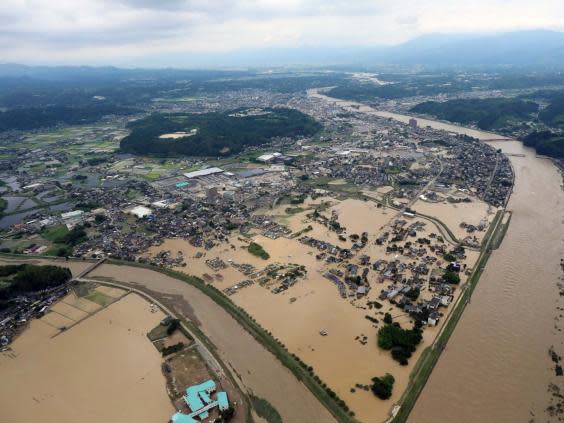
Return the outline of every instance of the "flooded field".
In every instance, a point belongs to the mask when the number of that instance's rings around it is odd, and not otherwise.
[[[432,202],[417,200],[412,207],[416,212],[435,217],[447,225],[447,226],[460,241],[470,235],[475,237],[480,240],[484,237],[486,231],[476,231],[470,234],[465,229],[460,226],[463,223],[479,226],[481,221],[491,222],[495,216],[498,209],[490,206],[486,203],[473,197],[472,202],[449,203],[448,201]]]
[[[82,298],[67,297],[53,307],[52,311],[42,318],[33,320],[30,326],[11,346],[11,351],[0,354],[0,404],[2,422],[29,422],[38,421],[50,423],[99,422],[166,422],[174,411],[165,389],[165,380],[161,370],[161,356],[146,337],[146,333],[160,322],[164,315],[160,312],[151,312],[149,304],[138,295],[130,294],[125,297],[85,319],[78,324],[54,337],[56,322],[71,322],[99,309],[98,305]]]
[[[520,143],[495,134],[466,128],[446,123],[416,118],[419,124],[475,137],[484,141],[510,155],[515,174],[515,184],[507,208],[513,212],[509,229],[500,248],[493,253],[469,304],[412,412],[409,421],[416,423],[444,421],[469,422],[530,422],[560,421],[561,417],[551,415],[550,408],[563,400],[550,392],[550,387],[564,391],[562,377],[555,376],[554,365],[547,353],[552,345],[561,356],[563,346],[561,320],[563,301],[557,285],[561,276],[560,261],[564,254],[564,220],[564,192],[562,186],[562,176],[550,160],[536,156],[535,152]],[[409,116],[375,110],[367,106],[360,105],[360,111],[407,122]],[[319,94],[317,90],[311,90],[311,95],[348,106],[359,103],[344,102]]]
[[[248,263],[260,269],[271,263],[294,263],[305,266],[308,272],[306,277],[288,290],[274,295],[269,288],[255,283],[239,290],[229,298],[245,309],[264,327],[269,330],[287,346],[290,352],[297,354],[303,361],[312,366],[321,379],[343,399],[361,421],[384,421],[394,401],[398,400],[407,386],[410,371],[423,349],[432,342],[441,325],[424,330],[424,339],[407,366],[400,366],[391,358],[390,353],[379,349],[376,340],[377,328],[365,316],[370,313],[367,302],[377,300],[381,290],[388,285],[376,282],[376,273],[371,272],[368,277],[373,288],[367,296],[361,299],[343,299],[333,284],[322,275],[330,268],[325,262],[316,259],[315,250],[295,239],[282,238],[272,239],[256,234],[252,238],[270,254],[270,260],[263,260],[252,255],[244,248],[247,244],[235,236],[230,241],[231,245],[223,244],[208,251],[191,246],[188,242],[180,239],[167,240],[163,245],[150,249],[149,254],[155,254],[162,250],[170,250],[174,255],[178,250],[183,252],[187,265],[177,269],[201,277],[222,290],[248,278],[233,267],[212,271],[204,261],[218,257],[225,262]],[[406,257],[387,254],[384,247],[373,243],[381,230],[396,214],[395,210],[376,207],[376,203],[350,199],[340,202],[334,199],[323,198],[333,204],[323,213],[329,215],[335,210],[340,224],[347,228],[347,234],[368,232],[369,243],[362,252],[374,258],[408,260]],[[321,224],[305,219],[308,211],[284,216],[284,205],[270,211],[294,232],[310,224],[313,229],[306,234],[345,247],[351,244],[339,240],[338,235]],[[350,390],[357,384],[369,385],[373,377],[382,375],[387,372],[393,373],[396,381],[391,401],[380,401],[371,393],[360,389]],[[411,326],[410,317],[386,302],[376,317],[381,320],[385,312],[390,311],[395,320],[405,326]],[[418,232],[419,236],[427,236],[438,229],[428,223],[425,228]],[[469,252],[466,264],[471,266],[477,258],[477,253]],[[421,297],[430,299],[433,294],[424,292]],[[327,331],[327,336],[319,335],[322,330]],[[205,255],[196,259],[198,252]]]
[[[93,277],[108,277],[137,285],[166,296],[174,301],[174,308],[199,323],[200,328],[215,345],[220,356],[239,376],[245,386],[256,395],[266,399],[278,410],[284,422],[290,423],[315,422],[334,422],[333,418],[305,386],[270,353],[240,326],[230,315],[203,293],[186,283],[146,269],[103,264],[88,276]]]
[[[488,422],[534,422],[559,421],[547,415],[546,408],[552,403],[548,385],[552,383],[564,390],[564,381],[555,376],[553,364],[548,355],[548,349],[553,344],[559,355],[563,353],[562,325],[558,317],[562,313],[556,308],[564,305],[556,284],[561,273],[559,263],[564,254],[563,236],[564,194],[561,187],[562,179],[555,166],[547,159],[536,157],[534,151],[515,141],[503,141],[492,144],[505,152],[524,156],[510,156],[516,175],[514,190],[507,208],[513,212],[509,229],[500,248],[493,253],[476,289],[472,299],[422,393],[411,415],[410,422],[419,423],[442,421],[456,421],[461,423]]]

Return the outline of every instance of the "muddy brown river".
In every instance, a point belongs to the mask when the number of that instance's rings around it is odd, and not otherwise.
[[[497,423],[562,421],[546,412],[547,407],[555,402],[547,387],[552,383],[564,392],[564,378],[555,376],[554,366],[547,352],[552,345],[558,354],[564,355],[564,339],[562,319],[564,303],[557,285],[561,276],[560,261],[564,256],[564,195],[561,176],[556,166],[548,159],[536,156],[534,151],[513,140],[491,141],[504,138],[494,134],[418,118],[419,123],[433,128],[471,135],[484,141],[508,154],[515,172],[515,186],[507,208],[514,213],[508,231],[500,248],[493,253],[481,278],[471,300],[430,377],[409,418],[410,423],[456,422],[461,423]],[[409,116],[379,111],[357,103],[339,101],[312,91],[310,95],[367,113],[407,122]]]
[[[564,194],[561,176],[552,162],[540,157],[517,141],[505,140],[488,142],[509,155],[516,175],[514,190],[508,205],[513,214],[510,226],[501,247],[492,254],[472,298],[410,416],[410,423],[445,422],[468,423],[542,422],[551,421],[545,410],[552,401],[547,387],[552,382],[564,390],[564,377],[555,377],[554,366],[547,352],[552,345],[560,355],[564,355],[564,339],[560,315],[564,306],[557,284],[561,275],[560,260],[564,255]],[[112,276],[119,280],[130,280],[157,290],[184,297],[192,306],[204,330],[216,345],[222,358],[240,372],[245,385],[259,395],[269,399],[287,422],[329,422],[333,419],[314,397],[278,361],[259,345],[221,309],[191,286],[149,271],[118,266],[103,265],[93,273],[102,276]],[[486,140],[496,139],[495,134],[485,133],[480,138]],[[404,115],[387,114],[399,120],[406,120]],[[437,129],[446,129],[444,123],[436,122]],[[457,126],[448,126],[448,130],[457,132]],[[472,136],[481,135],[473,130]],[[426,121],[431,127],[434,121]]]
[[[514,190],[508,205],[513,214],[509,229],[500,248],[493,253],[473,295],[472,299],[422,393],[409,421],[419,423],[443,421],[469,422],[546,422],[548,417],[545,411],[550,402],[550,396],[546,389],[551,382],[564,387],[563,377],[557,378],[547,351],[551,345],[562,355],[564,337],[561,324],[556,317],[562,313],[556,308],[564,305],[557,286],[558,279],[561,274],[559,263],[564,254],[564,193],[561,187],[562,179],[555,166],[547,159],[536,157],[535,152],[516,141],[501,141],[490,143],[509,154],[521,154],[525,157],[510,156],[516,175]]]

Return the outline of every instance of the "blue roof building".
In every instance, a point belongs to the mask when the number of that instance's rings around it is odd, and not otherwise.
[[[196,415],[201,421],[209,416],[209,410],[219,406],[220,411],[228,410],[229,405],[227,393],[222,391],[217,393],[217,398],[215,401],[211,398],[211,394],[216,391],[216,385],[214,381],[210,379],[200,384],[191,386],[186,389],[186,394],[183,398],[186,403],[191,410],[191,414],[187,415],[179,412],[172,416],[173,423],[198,423],[194,418]]]

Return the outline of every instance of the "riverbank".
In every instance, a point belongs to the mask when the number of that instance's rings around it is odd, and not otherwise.
[[[313,378],[309,371],[303,367],[276,341],[242,310],[233,305],[228,298],[199,279],[167,269],[160,269],[135,263],[115,262],[113,264],[103,263],[87,276],[96,280],[115,281],[142,290],[174,312],[188,319],[193,325],[196,335],[204,334],[214,352],[228,366],[234,377],[239,379],[248,392],[252,392],[258,397],[266,399],[279,413],[285,422],[354,422]],[[43,264],[53,262],[62,266],[69,265],[75,268],[84,269],[82,260],[59,260],[51,258],[7,255],[6,259],[12,262],[22,261]],[[336,413],[338,418],[332,415],[328,409]],[[315,388],[319,397],[313,395]],[[317,398],[327,401],[322,403]]]
[[[447,344],[471,297],[489,258],[493,250],[499,247],[508,227],[509,219],[502,223],[507,212],[499,211],[493,221],[484,239],[484,243],[477,261],[471,274],[446,323],[432,345],[425,350],[419,359],[410,377],[410,384],[398,404],[399,408],[394,409],[395,414],[389,421],[393,423],[405,423],[409,417],[414,406]]]
[[[552,401],[548,386],[562,386],[562,379],[555,376],[554,367],[547,352],[552,345],[562,354],[561,324],[559,316],[564,305],[557,285],[562,273],[559,262],[564,253],[563,235],[564,198],[559,171],[550,160],[540,157],[517,141],[491,142],[495,148],[501,148],[511,160],[515,174],[515,184],[507,208],[512,211],[511,221],[501,246],[492,252],[488,265],[457,328],[414,409],[412,421],[419,423],[435,422],[438,418],[468,423],[478,421],[552,421],[548,409]]]
[[[394,416],[389,420],[395,423],[407,421],[434,368],[437,364],[439,357],[446,347],[446,342],[450,337],[468,302],[484,269],[485,264],[491,255],[494,248],[498,248],[508,228],[509,218],[501,226],[499,223],[500,217],[496,217],[495,233],[487,233],[478,262],[469,280],[469,288],[461,295],[455,309],[437,340],[432,347],[425,350],[411,375],[409,388],[404,394],[399,402],[400,406],[392,409]],[[434,422],[445,417],[443,411],[445,404],[444,398],[445,386],[449,386],[448,392],[451,394],[459,392],[461,386],[467,386],[467,379],[460,380],[451,376],[459,371],[461,360],[449,363],[450,372],[441,379],[441,383],[434,385],[434,392],[428,396],[433,398],[433,406],[426,409],[430,420],[422,420],[419,411],[412,415],[410,420],[418,423],[424,421]],[[471,136],[485,142],[495,140],[504,140],[491,143],[498,149],[511,141],[505,137],[501,137],[496,134],[486,133],[441,122],[418,119],[418,125]],[[348,102],[321,95],[318,90],[312,90],[308,94],[343,106],[355,111],[373,114],[382,117],[391,118],[405,123],[409,122],[410,116],[378,111],[359,103]],[[469,398],[476,398],[476,391],[486,396],[491,394],[491,385],[487,385],[470,392],[460,398],[466,406]],[[458,407],[446,421],[459,420],[462,405],[459,400]],[[469,336],[465,343],[465,355],[474,349]],[[476,421],[476,411],[468,409],[468,422]],[[491,374],[483,375],[482,386],[491,378]],[[496,412],[484,415],[483,421],[489,421]],[[483,357],[482,362],[488,362],[488,357]],[[518,421],[516,420],[498,420],[491,421]],[[477,368],[481,363],[473,363]],[[500,353],[492,350],[492,354]],[[472,368],[466,368],[471,373]],[[452,383],[456,379],[459,383]]]

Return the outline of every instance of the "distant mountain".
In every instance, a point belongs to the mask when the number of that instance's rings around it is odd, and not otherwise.
[[[427,34],[395,46],[352,46],[344,47],[318,46],[308,46],[293,48],[244,49],[222,53],[159,54],[145,57],[135,64],[145,69],[132,69],[126,70],[110,67],[93,68],[89,67],[32,67],[10,64],[0,64],[0,77],[28,76],[49,79],[64,76],[86,79],[92,77],[114,78],[118,75],[129,78],[149,78],[155,75],[148,70],[154,68],[162,68],[162,64],[172,65],[178,69],[163,69],[172,78],[179,77],[181,73],[180,68],[202,69],[225,68],[313,66],[331,66],[420,65],[434,67],[467,66],[543,66],[555,67],[564,66],[564,32],[544,30],[523,31],[489,34]],[[199,76],[196,74],[189,74],[190,79]],[[51,69],[56,69],[56,76],[52,75]]]
[[[415,64],[443,66],[462,65],[480,65],[484,66],[501,65],[508,65],[527,66],[536,65],[559,66],[564,65],[564,32],[536,30],[487,35],[479,35],[473,36],[456,34],[428,35],[417,38],[388,50],[385,54],[384,61],[391,63],[414,65]]]
[[[349,65],[358,66],[384,65],[465,66],[564,66],[564,32],[559,32],[544,30],[531,30],[493,34],[427,34],[395,46],[355,46],[332,48],[328,46],[309,46],[293,48],[248,49],[219,54],[210,53],[185,55],[180,59],[176,56],[160,56],[156,58],[147,58],[147,63],[169,63],[180,60],[184,60],[181,64],[187,67],[209,67],[220,66],[225,67],[296,66],[327,66],[332,65],[345,66]]]

